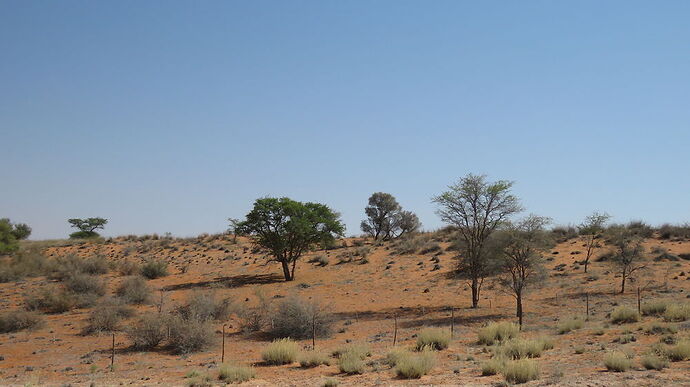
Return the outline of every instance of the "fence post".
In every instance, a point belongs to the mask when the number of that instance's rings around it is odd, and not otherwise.
[[[225,352],[225,330],[226,324],[223,324],[222,329],[222,347],[221,360],[221,364],[225,363],[224,362]]]
[[[589,296],[588,292],[585,293],[586,299],[586,313],[587,319],[589,316]]]
[[[641,290],[639,286],[637,288],[637,299],[638,313],[642,314],[641,313]]]
[[[315,350],[315,335],[316,331],[315,316],[315,312],[312,317],[312,350],[316,351]]]
[[[451,339],[453,339],[454,335],[454,307],[451,306]]]
[[[114,370],[115,349],[115,333],[113,333],[112,336],[111,358],[111,365],[110,369],[112,373]]]
[[[397,319],[397,314],[394,314],[394,332],[393,345],[396,346],[397,342],[397,332],[398,328]]]

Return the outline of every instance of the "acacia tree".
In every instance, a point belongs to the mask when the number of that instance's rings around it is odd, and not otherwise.
[[[614,248],[613,254],[611,261],[621,276],[621,288],[620,293],[624,294],[626,282],[636,272],[645,268],[646,264],[644,254],[645,250],[640,237],[625,229],[622,228],[612,231],[609,238]]]
[[[105,218],[95,217],[91,218],[82,219],[76,218],[68,219],[68,223],[72,226],[71,227],[79,229],[79,231],[70,234],[70,238],[87,238],[96,237],[100,235],[94,230],[100,229],[104,229],[105,224],[109,221]]]
[[[595,212],[586,217],[584,222],[578,226],[579,233],[584,236],[585,236],[586,254],[584,262],[584,272],[587,273],[589,263],[595,252],[595,251],[601,247],[600,241],[606,224],[611,217],[609,214]]]
[[[22,223],[14,224],[7,218],[2,218],[0,221],[0,254],[8,254],[16,251],[19,247],[18,241],[26,239],[31,233],[31,228],[27,225]]]
[[[228,232],[232,234],[233,235],[233,239],[232,241],[233,243],[237,243],[238,230],[238,227],[241,222],[239,219],[233,218],[228,218],[229,224]]]
[[[523,323],[523,296],[529,288],[537,286],[542,283],[546,276],[544,265],[543,253],[555,245],[550,233],[545,230],[545,226],[551,222],[550,218],[531,215],[517,223],[508,225],[505,230],[498,231],[490,240],[495,249],[499,266],[504,274],[499,279],[499,283],[505,287],[516,300],[516,314],[521,328]]]
[[[361,222],[360,226],[362,231],[370,235],[376,240],[380,238],[384,240],[389,240],[417,230],[421,225],[417,216],[413,213],[409,211],[404,211],[392,194],[378,192],[371,195],[368,200],[368,204],[365,208],[367,219]]]
[[[472,296],[472,307],[477,309],[482,285],[484,278],[492,273],[491,257],[486,248],[486,242],[493,232],[507,221],[511,215],[522,211],[518,198],[511,193],[512,182],[503,180],[489,182],[484,175],[468,174],[453,185],[449,186],[449,190],[431,199],[438,205],[437,213],[443,221],[456,227],[459,235],[459,264],[458,271],[470,281]]]
[[[253,208],[247,215],[245,220],[237,224],[236,233],[252,236],[257,245],[270,251],[273,260],[281,264],[286,282],[294,280],[295,276],[296,263],[303,253],[316,245],[332,243],[335,238],[343,235],[345,228],[340,219],[340,215],[325,205],[317,203],[304,203],[285,198],[262,198],[255,201]]]

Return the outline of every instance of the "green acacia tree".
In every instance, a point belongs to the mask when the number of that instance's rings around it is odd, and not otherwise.
[[[19,241],[28,238],[32,230],[28,225],[22,223],[16,224],[11,223],[10,219],[6,218],[2,218],[0,221],[0,254],[8,254],[16,251],[19,247]]]
[[[72,226],[71,227],[79,229],[79,231],[70,234],[70,238],[90,238],[100,236],[95,230],[100,229],[104,229],[105,224],[109,221],[105,218],[95,217],[91,218],[82,219],[76,218],[68,219],[68,223]]]
[[[254,243],[270,252],[273,259],[281,264],[284,276],[286,281],[292,281],[295,277],[296,264],[302,254],[317,245],[329,244],[344,234],[345,227],[340,220],[340,214],[335,212],[325,205],[311,202],[304,203],[285,198],[268,198],[256,199],[252,210],[247,215],[245,220],[237,224],[236,230],[238,234],[254,237]]]

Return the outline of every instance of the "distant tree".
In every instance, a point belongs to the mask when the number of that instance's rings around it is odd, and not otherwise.
[[[68,223],[72,226],[71,227],[79,229],[80,231],[70,234],[70,238],[87,238],[96,237],[100,235],[94,230],[100,229],[104,229],[105,224],[107,224],[108,220],[100,217],[96,217],[92,218],[80,219],[78,218],[68,219]]]
[[[606,224],[611,217],[609,214],[595,212],[586,217],[584,222],[578,226],[579,233],[585,237],[586,250],[586,254],[584,262],[584,272],[587,273],[589,263],[595,252],[595,251],[601,247],[601,242],[600,244],[601,237],[605,229]]]
[[[409,211],[403,211],[401,207],[393,195],[381,192],[378,192],[371,195],[365,208],[367,219],[361,222],[361,230],[370,235],[376,240],[380,239],[389,240],[417,230],[421,225],[417,216],[413,213]]]
[[[549,218],[531,215],[515,224],[510,224],[503,230],[496,232],[490,239],[489,245],[494,247],[497,257],[498,264],[503,274],[499,278],[500,284],[505,287],[516,300],[516,314],[521,328],[523,323],[523,297],[527,289],[541,285],[546,277],[543,253],[553,247],[555,243],[550,232],[546,231],[545,226],[551,222]]]
[[[232,242],[237,244],[238,226],[239,226],[241,222],[239,219],[233,218],[228,218],[229,224],[228,232],[232,234],[233,238]]]
[[[621,277],[621,295],[625,292],[626,281],[636,272],[646,267],[645,256],[644,257],[645,250],[642,244],[642,238],[634,232],[622,228],[618,228],[610,231],[609,239],[614,248],[613,255],[610,261],[616,268]]]
[[[256,244],[270,251],[273,259],[281,264],[286,282],[294,280],[295,276],[296,263],[303,253],[315,246],[332,242],[335,238],[343,235],[345,228],[340,219],[340,215],[325,205],[317,203],[304,203],[285,198],[262,198],[255,201],[253,209],[247,214],[246,219],[237,225],[237,232],[242,235],[248,235],[253,237]]]
[[[22,223],[14,224],[7,218],[2,218],[0,221],[0,254],[8,254],[16,251],[19,247],[18,241],[28,238],[32,230],[28,225]]]
[[[484,175],[478,175],[468,174],[440,195],[431,199],[439,206],[437,213],[443,221],[457,228],[459,235],[459,272],[470,280],[472,293],[472,308],[478,307],[481,288],[484,278],[491,274],[492,267],[490,257],[485,248],[486,241],[496,229],[503,225],[512,215],[522,211],[518,198],[511,193],[512,182],[503,180],[489,183]]]

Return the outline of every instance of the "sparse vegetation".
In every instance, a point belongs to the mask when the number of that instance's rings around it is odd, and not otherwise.
[[[132,304],[143,304],[148,302],[151,297],[151,291],[143,277],[139,276],[131,276],[123,280],[116,290],[116,294],[126,302]]]
[[[519,332],[519,326],[513,323],[507,322],[500,322],[496,323],[491,323],[479,330],[479,344],[490,345],[516,337]]]
[[[685,321],[690,319],[690,303],[682,303],[684,304],[676,303],[672,303],[674,304],[669,304],[665,311],[663,316],[666,321],[679,322]]]
[[[527,359],[523,359],[521,360],[507,361],[503,369],[502,374],[507,382],[517,384],[525,383],[539,378],[540,372],[538,365],[535,361]]]
[[[624,372],[629,370],[633,365],[632,360],[625,353],[618,351],[611,351],[604,355],[604,364],[607,370],[617,372]]]
[[[505,366],[506,362],[505,358],[494,357],[482,363],[481,368],[482,376],[489,376],[496,375],[502,372]]]
[[[436,357],[432,349],[427,347],[419,352],[418,354],[410,354],[406,356],[401,356],[396,360],[395,371],[399,377],[407,379],[417,379],[427,374],[434,366],[436,361]]]
[[[299,353],[299,345],[295,342],[288,338],[275,340],[264,349],[262,353],[262,358],[266,364],[273,365],[289,364],[295,362]]]
[[[119,329],[119,325],[123,318],[130,317],[132,316],[134,312],[116,300],[106,300],[95,307],[90,313],[87,326],[83,329],[83,334],[96,334],[115,331]]]
[[[687,360],[690,359],[690,340],[686,341],[682,341],[672,346],[668,347],[666,353],[669,359],[674,362]]]
[[[655,354],[648,354],[643,356],[641,360],[641,364],[648,370],[657,370],[659,371],[663,369],[668,367],[669,363],[668,360],[662,357]]]
[[[428,328],[423,330],[419,333],[417,337],[416,346],[417,350],[423,350],[424,348],[428,348],[432,350],[442,350],[447,348],[450,342],[450,332],[444,329],[438,328]]]
[[[215,340],[212,327],[208,321],[195,320],[195,319],[188,320],[176,315],[172,315],[169,320],[169,331],[170,333],[168,345],[174,353],[182,354],[196,352],[203,350],[211,345]]]
[[[317,302],[304,300],[296,296],[290,296],[277,305],[273,315],[273,326],[271,333],[276,337],[289,337],[295,339],[311,338],[313,332],[319,337],[328,337],[331,333],[331,329],[332,321],[331,317],[321,305]]]
[[[207,292],[195,291],[190,294],[185,304],[178,307],[176,311],[183,319],[190,320],[206,321],[211,320],[223,320],[230,314],[232,307],[232,303],[230,299],[220,299],[212,292]]]
[[[626,306],[618,306],[611,314],[611,322],[613,323],[620,324],[637,322],[640,320],[640,316],[637,310],[631,308]]]
[[[76,307],[78,302],[77,297],[73,294],[57,287],[49,287],[41,290],[30,295],[25,298],[26,308],[29,310],[38,310],[47,313],[64,313]]]
[[[33,312],[18,310],[14,310],[0,314],[0,333],[6,333],[15,332],[23,330],[29,330],[38,328],[43,325],[43,318],[39,315]]]
[[[141,268],[141,274],[145,277],[149,279],[155,279],[169,275],[168,274],[168,265],[166,262],[159,260],[148,260]]]
[[[362,358],[357,354],[353,352],[344,352],[339,358],[338,366],[340,371],[346,374],[352,375],[353,374],[362,374],[365,369],[365,364]]]
[[[164,341],[167,335],[167,320],[165,316],[145,314],[127,330],[127,334],[132,343],[133,348],[140,350],[146,350],[154,348]]]
[[[219,371],[218,379],[226,383],[240,383],[248,381],[252,379],[256,376],[256,372],[252,367],[244,366],[233,364],[224,364],[220,366]]]
[[[299,356],[299,362],[301,367],[306,368],[311,368],[316,367],[322,365],[330,365],[330,361],[329,357],[325,354],[321,352],[315,351],[302,352]]]
[[[564,334],[575,330],[580,329],[584,326],[584,320],[578,317],[570,317],[560,322],[558,326],[558,334]]]
[[[659,316],[663,315],[669,305],[668,301],[662,300],[656,300],[654,301],[646,302],[641,305],[641,311],[643,315],[648,316]]]

